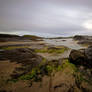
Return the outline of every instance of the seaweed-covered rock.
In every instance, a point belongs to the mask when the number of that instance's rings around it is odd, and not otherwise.
[[[43,58],[35,53],[33,49],[27,48],[16,48],[18,49],[8,50],[2,51],[0,55],[1,55],[2,58],[6,60],[10,60],[10,62],[16,62],[22,64],[20,65],[23,65],[18,68],[16,68],[11,76],[13,78],[18,78],[18,77],[31,71],[31,69],[37,66],[42,62]]]
[[[92,65],[92,46],[90,46],[86,49],[85,50],[85,54],[87,58],[88,63],[91,65]]]
[[[92,46],[90,46],[86,49],[82,50],[72,50],[69,56],[70,62],[76,65],[81,65],[91,68],[92,66]]]
[[[16,62],[22,64],[22,66],[20,67],[22,67],[20,71],[18,70],[20,69],[16,69],[13,74],[13,76],[18,76],[24,74],[28,72],[33,68],[39,65],[43,59],[43,58],[35,53],[33,49],[27,48],[18,48],[16,49],[10,50],[6,50],[1,52],[0,55],[2,58],[0,58],[0,59],[9,60],[12,62]]]
[[[76,65],[86,65],[87,61],[86,63],[86,58],[84,53],[78,50],[72,50],[69,56],[69,58],[70,62]]]

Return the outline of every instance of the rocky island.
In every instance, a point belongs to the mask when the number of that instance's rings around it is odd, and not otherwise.
[[[92,92],[92,36],[83,36],[79,35],[72,37],[68,37],[50,38],[46,38],[30,35],[26,35],[22,36],[6,34],[0,34],[0,92]]]

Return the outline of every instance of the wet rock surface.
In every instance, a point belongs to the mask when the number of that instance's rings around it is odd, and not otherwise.
[[[76,65],[86,65],[87,64],[85,54],[83,52],[76,50],[72,50],[69,56],[69,58],[70,62]]]
[[[92,68],[91,70],[92,62],[91,64],[92,58],[92,46],[86,49],[76,50],[70,50],[65,52],[61,54],[61,52],[57,53],[56,52],[62,49],[61,48],[57,48],[52,45],[53,46],[48,46],[45,52],[48,54],[48,50],[53,50],[51,51],[50,52],[51,56],[49,56],[43,53],[42,52],[42,56],[40,56],[41,54],[37,54],[36,49],[37,48],[38,50],[44,48],[44,44],[42,43],[38,43],[41,45],[38,45],[36,41],[34,45],[33,46],[31,42],[32,47],[31,49],[26,47],[24,48],[14,48],[9,50],[9,47],[7,51],[7,49],[1,49],[0,52],[0,64],[1,64],[0,68],[5,72],[1,73],[4,77],[4,73],[6,75],[5,78],[6,79],[7,74],[8,74],[10,81],[9,79],[8,84],[4,79],[3,81],[2,78],[3,78],[0,74],[0,84],[1,84],[2,88],[0,86],[0,92],[4,91],[6,92],[10,92],[9,90],[11,90],[11,92],[50,92],[92,92]],[[52,60],[47,61],[46,57],[48,57]],[[2,80],[2,83],[6,82],[2,86],[1,81]],[[47,56],[43,58],[43,55]],[[60,54],[59,58],[58,55],[56,54]],[[39,82],[38,80],[41,78],[41,79]],[[17,45],[20,46],[20,44]],[[54,52],[54,54],[51,53]],[[52,58],[53,56],[54,58],[54,59]],[[68,58],[69,55],[69,60]],[[10,69],[8,68],[11,67]],[[11,72],[9,71],[12,70]],[[40,46],[41,48],[39,48]],[[69,54],[70,52],[70,56]],[[57,56],[57,60],[56,58]],[[42,47],[41,46],[42,44]]]
[[[89,61],[90,61],[91,66],[92,64],[92,46],[90,46],[86,49],[85,50],[85,54],[88,60]]]
[[[92,46],[90,46],[86,49],[82,50],[72,50],[69,56],[69,58],[70,62],[76,65],[82,65],[88,67],[90,67],[91,69],[92,63]]]
[[[18,49],[9,50],[5,50],[0,52],[1,54],[1,58],[0,59],[8,59],[12,62],[14,62],[14,61],[18,63],[27,64],[32,62],[33,61],[37,63],[38,65],[40,63],[42,58],[35,53],[33,49],[27,48],[16,48]]]
[[[81,84],[81,86],[82,92],[91,92],[92,90],[90,86],[91,84],[92,86],[92,46],[90,46],[86,49],[82,50],[72,50],[70,54],[69,59],[71,63],[77,66],[78,70],[81,74],[82,75],[81,79],[84,79],[89,83],[85,85],[85,83]]]
[[[73,37],[73,39],[78,41],[78,44],[91,45],[92,45],[92,36],[87,36],[77,35]]]
[[[2,51],[0,54],[0,60],[10,60],[10,62],[16,62],[21,64],[22,66],[19,68],[15,68],[17,69],[13,72],[12,77],[16,78],[28,72],[33,68],[39,65],[41,62],[43,58],[35,53],[33,49],[25,48],[17,48],[19,49],[8,50]]]

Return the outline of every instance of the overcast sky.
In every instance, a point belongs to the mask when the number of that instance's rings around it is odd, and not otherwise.
[[[92,35],[92,0],[0,0],[0,33],[4,33],[21,34],[19,35],[26,34],[33,34],[41,36],[69,36],[77,34],[85,34]]]

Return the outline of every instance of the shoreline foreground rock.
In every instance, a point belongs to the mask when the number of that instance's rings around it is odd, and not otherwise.
[[[15,49],[9,50],[5,50],[1,51],[0,59],[3,60],[10,60],[11,62],[15,62],[25,64],[23,65],[27,64],[32,63],[32,62],[38,65],[41,61],[42,59],[42,57],[36,54],[34,50],[29,48],[17,48]]]
[[[69,58],[70,62],[76,65],[83,65],[83,66],[91,68],[92,64],[92,46],[90,46],[86,49],[82,50],[72,50],[69,56]]]
[[[21,66],[21,67],[15,69],[12,75],[10,76],[13,78],[18,78],[18,77],[27,73],[33,69],[31,68],[35,68],[36,67],[42,62],[43,58],[41,56],[37,55],[33,49],[27,48],[16,48],[18,49],[9,50],[1,51],[0,55],[0,59],[1,61],[4,60],[9,60],[11,62],[15,62],[22,65]]]
[[[30,43],[30,47],[20,47],[21,43],[19,42],[18,46],[13,46],[13,44],[10,44],[4,48],[1,48],[0,53],[0,92],[42,92],[92,92],[92,46],[90,46],[86,49],[76,50],[72,50],[64,46],[57,46],[46,44],[42,42],[41,41],[37,42],[35,40]],[[31,37],[28,35],[24,36],[28,39]],[[15,37],[11,40],[14,41]],[[32,39],[34,38],[33,36]],[[50,59],[47,58],[49,57]]]

